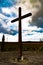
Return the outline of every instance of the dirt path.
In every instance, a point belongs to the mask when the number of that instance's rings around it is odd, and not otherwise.
[[[27,58],[28,58],[28,60],[27,64],[23,64],[19,63],[21,64],[15,63],[13,63],[9,60],[15,57],[18,57],[18,53],[16,52],[0,52],[0,65],[43,65],[43,52],[36,52],[38,53],[34,52],[32,52],[28,51],[30,52],[26,51],[24,53],[23,51],[23,56]]]

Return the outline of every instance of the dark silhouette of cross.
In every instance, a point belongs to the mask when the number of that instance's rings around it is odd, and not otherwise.
[[[21,27],[21,19],[23,19],[32,15],[32,13],[29,13],[25,15],[21,16],[21,7],[19,7],[19,17],[11,21],[11,23],[18,21],[19,21],[19,54],[20,52],[19,57],[20,59],[22,56],[22,35],[21,32],[22,34]],[[24,26],[25,26],[25,25],[24,24]]]

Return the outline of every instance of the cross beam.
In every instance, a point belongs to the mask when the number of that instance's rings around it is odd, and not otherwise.
[[[32,15],[33,14],[29,13],[25,15],[21,16],[21,7],[19,7],[19,17],[11,21],[11,23],[15,22],[19,20],[19,58],[23,57],[22,56],[22,35],[21,32],[22,34],[21,27],[21,19],[23,19]]]
[[[29,13],[28,14],[21,16],[21,19],[23,19],[32,15],[33,14]],[[11,21],[12,23],[18,21],[19,19],[20,18],[17,18]]]

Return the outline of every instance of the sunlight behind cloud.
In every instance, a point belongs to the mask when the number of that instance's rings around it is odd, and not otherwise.
[[[42,5],[40,1],[38,0],[37,0],[37,4],[36,2],[33,7],[32,3],[30,3],[30,0],[8,0],[10,1],[6,0],[2,0],[0,4],[0,37],[1,37],[0,40],[2,40],[2,36],[1,35],[4,34],[5,36],[5,41],[12,42],[18,42],[18,33],[19,31],[18,30],[19,26],[18,28],[19,22],[20,21],[14,22],[16,23],[11,23],[11,19],[12,20],[18,17],[19,16],[19,12],[18,11],[20,6],[22,9],[22,16],[28,13],[32,13],[32,16],[29,17],[24,19],[21,21],[22,23],[21,22],[22,26],[22,41],[40,41],[40,37],[42,40],[43,36],[43,16],[39,16],[41,10],[41,13],[43,11],[41,7]],[[1,3],[2,3],[2,4],[1,5]],[[3,3],[4,3],[4,4],[3,5]]]

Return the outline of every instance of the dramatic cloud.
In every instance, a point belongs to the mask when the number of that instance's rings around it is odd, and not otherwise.
[[[3,14],[3,9],[1,14],[0,12],[0,33],[10,34],[14,35],[18,33],[17,27],[16,23],[13,23],[12,25],[11,20],[15,18],[11,17],[8,17]],[[10,16],[10,11],[9,14]],[[5,13],[6,13],[6,12],[5,11]],[[12,14],[12,13],[11,12],[11,14]]]
[[[15,5],[17,1],[15,0],[0,0],[0,7],[10,7],[14,5],[14,3]]]
[[[43,13],[42,0],[37,0],[37,3],[34,4],[34,7],[32,3],[31,4],[29,0],[8,0],[10,1],[6,0],[1,0],[0,3],[0,38],[1,36],[0,40],[2,40],[2,36],[4,33],[5,37],[5,41],[12,42],[18,42],[18,24],[19,26],[18,22],[20,21],[14,22],[16,23],[11,23],[11,19],[12,20],[18,17],[18,8],[21,7],[22,9],[22,15],[26,14],[31,12],[32,14],[33,15],[27,18],[23,19],[21,25],[22,23],[22,41],[40,41],[40,39],[43,39],[43,15],[42,11]],[[16,4],[16,5],[15,6],[15,4]]]

